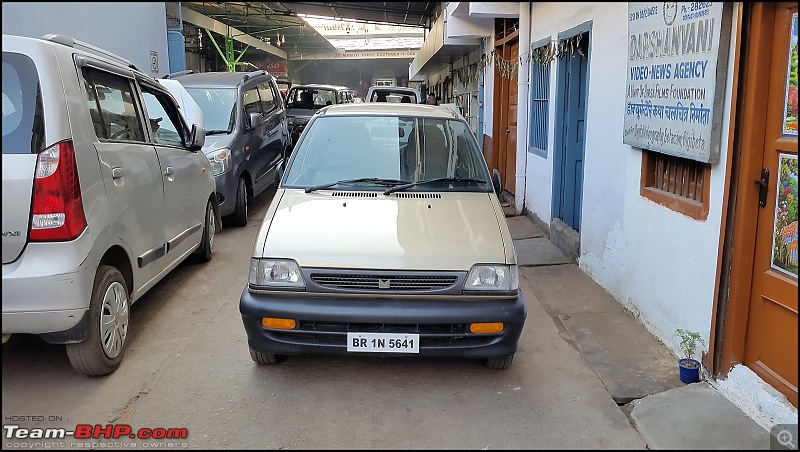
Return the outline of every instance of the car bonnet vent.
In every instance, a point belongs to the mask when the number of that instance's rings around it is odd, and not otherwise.
[[[399,198],[416,198],[418,199],[423,198],[440,199],[442,194],[434,193],[396,193],[395,196]]]
[[[377,197],[377,193],[373,192],[355,192],[337,191],[332,193],[332,196],[337,197],[354,197],[369,198],[373,198]]]

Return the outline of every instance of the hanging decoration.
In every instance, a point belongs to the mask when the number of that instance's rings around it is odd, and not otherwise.
[[[493,50],[488,55],[482,55],[479,61],[470,65],[453,71],[464,88],[478,79],[486,66],[494,65],[498,70],[500,77],[509,78],[516,74],[521,64],[529,64],[533,61],[547,66],[556,59],[577,54],[583,57],[587,57],[582,43],[583,35],[579,34],[571,37],[558,40],[553,40],[524,54],[520,55],[516,60],[506,60]]]

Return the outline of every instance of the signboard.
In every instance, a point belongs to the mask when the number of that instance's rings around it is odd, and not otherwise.
[[[719,160],[721,127],[727,70],[727,61],[730,33],[730,2],[641,2],[628,4],[628,57],[623,142],[629,145],[707,163],[715,163]]]
[[[333,59],[368,59],[391,58],[407,58],[411,59],[416,58],[417,50],[377,50],[373,51],[346,51],[343,53],[337,53],[333,55]]]
[[[156,73],[159,71],[158,58],[158,53],[155,51],[150,51],[151,68],[152,72]]]
[[[266,71],[277,79],[282,80],[288,80],[288,74],[287,63],[284,61],[257,61],[253,63],[257,67]]]

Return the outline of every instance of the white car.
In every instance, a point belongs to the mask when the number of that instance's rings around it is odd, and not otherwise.
[[[157,80],[168,89],[177,102],[182,114],[186,120],[187,124],[196,124],[203,125],[204,116],[201,108],[179,81],[172,79],[166,79],[162,78]]]
[[[414,88],[398,86],[378,85],[370,87],[365,98],[365,102],[413,103],[418,104],[424,102],[420,91]]]
[[[206,133],[200,124],[187,124],[170,92],[154,79],[136,69],[129,61],[93,46],[58,34],[38,38],[2,35],[3,120],[2,135],[2,337],[4,344],[12,334],[34,334],[50,343],[65,344],[70,363],[80,373],[105,376],[118,368],[129,340],[130,306],[180,263],[192,255],[205,262],[212,258],[214,234],[220,229],[219,213],[211,164],[201,150]]]

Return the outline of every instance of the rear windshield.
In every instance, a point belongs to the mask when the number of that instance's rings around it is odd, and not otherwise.
[[[15,53],[3,52],[2,59],[2,154],[23,154],[38,153],[43,150],[44,142],[44,130],[42,100],[38,75],[34,62],[27,56]]]

